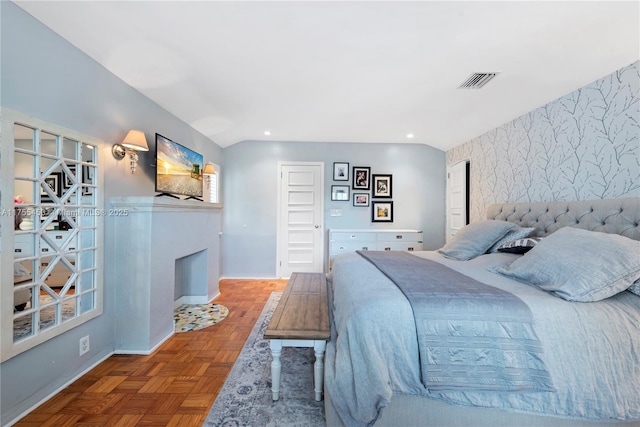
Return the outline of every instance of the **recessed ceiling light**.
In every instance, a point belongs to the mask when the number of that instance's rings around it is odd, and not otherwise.
[[[267,131],[264,131],[264,135],[269,136],[271,135],[271,132],[269,130],[265,130]]]
[[[409,139],[410,139],[414,137],[414,134],[413,133],[409,133],[405,136]]]

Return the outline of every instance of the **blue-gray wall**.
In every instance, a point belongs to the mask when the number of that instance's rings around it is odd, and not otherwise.
[[[487,206],[495,203],[558,200],[580,200],[640,197],[640,62],[635,62],[569,94],[538,108],[447,152],[447,165],[469,158],[471,165],[471,220],[484,219]]]
[[[227,277],[276,277],[278,161],[325,162],[324,203],[324,230],[334,228],[410,228],[423,230],[425,249],[440,248],[444,242],[445,216],[445,153],[429,146],[414,144],[365,144],[343,143],[245,141],[223,149],[223,232],[223,259],[222,276]],[[330,200],[331,186],[345,184],[333,180],[333,162],[348,162],[351,166],[371,167],[371,174],[393,174],[394,223],[371,223],[371,208],[353,207],[352,200],[341,202]],[[330,209],[343,209],[342,217],[330,217]]]
[[[158,132],[204,154],[206,160],[221,163],[221,148],[126,84],[12,3],[4,0],[0,2],[1,42],[1,105],[30,115],[104,140],[107,147],[102,147],[105,163],[105,197],[117,196],[154,196],[154,169],[150,166],[154,158],[154,133]],[[115,267],[106,263],[105,270],[104,314],[84,324],[0,364],[0,397],[1,425],[6,424],[114,350],[114,284],[109,279],[109,270]],[[109,153],[110,145],[123,139],[127,131],[133,128],[143,130],[147,136],[151,151],[141,154],[139,168],[133,176],[129,171],[127,161],[117,162]],[[78,356],[79,338],[90,334],[91,352],[83,357]],[[105,239],[110,239],[110,230],[105,228]]]

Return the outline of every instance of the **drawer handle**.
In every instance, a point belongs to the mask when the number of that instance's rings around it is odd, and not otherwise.
[[[396,235],[396,239],[403,239],[403,235]]]
[[[56,234],[55,239],[61,240],[63,237],[62,235],[57,235]]]
[[[17,248],[13,251],[16,253],[21,253],[22,251],[22,249]]]
[[[412,247],[410,247],[406,250],[410,251],[414,251],[414,248]]]
[[[344,250],[345,248],[341,246],[339,249],[340,250]]]
[[[42,248],[41,251],[43,252],[47,252],[50,250],[47,248]]]
[[[355,239],[357,236],[354,234],[350,236],[351,239]]]
[[[368,247],[362,247],[362,250],[366,251],[367,249],[368,251]]]
[[[391,251],[391,248],[389,247],[385,247],[384,250],[387,251]]]
[[[76,250],[76,248],[74,247],[69,247],[69,250]]]

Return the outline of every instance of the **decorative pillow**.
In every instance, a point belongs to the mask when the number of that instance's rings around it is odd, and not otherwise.
[[[474,258],[484,253],[509,232],[520,227],[515,224],[506,221],[490,220],[484,220],[478,222],[472,223],[464,227],[455,234],[450,242],[437,251],[446,257],[461,260],[466,260]]]
[[[495,268],[496,272],[537,286],[544,290],[552,292],[558,296],[570,301],[590,302],[605,299],[629,288],[633,282],[640,279],[640,242],[622,236],[568,227],[564,227],[541,240],[534,248],[508,266]]]
[[[508,242],[516,240],[523,239],[531,235],[535,231],[535,227],[527,227],[523,228],[519,226],[518,228],[510,232],[497,242],[489,249],[488,253],[494,253],[498,252],[498,248],[502,245]]]
[[[629,291],[639,296],[640,296],[640,279],[637,279],[628,289]]]
[[[533,248],[537,243],[543,239],[542,237],[530,237],[526,238],[517,240],[509,241],[500,245],[497,249],[498,252],[502,252],[518,254],[524,254]]]

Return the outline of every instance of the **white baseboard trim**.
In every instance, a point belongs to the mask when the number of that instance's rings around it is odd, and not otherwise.
[[[110,357],[115,353],[111,352],[106,355],[102,358],[79,373],[42,399],[37,403],[33,405],[19,415],[8,423],[5,427],[10,427],[16,423],[47,401],[63,390],[81,377],[93,369],[98,365]]]
[[[174,301],[174,309],[175,309],[185,304],[208,304],[207,297],[208,296],[183,296]]]
[[[119,354],[142,355],[148,355],[152,353],[156,350],[166,341],[173,336],[175,332],[171,331],[168,335],[161,340],[152,348],[148,350],[118,350],[118,349],[114,351],[114,354]]]

